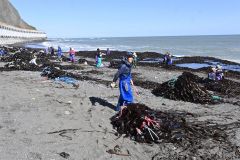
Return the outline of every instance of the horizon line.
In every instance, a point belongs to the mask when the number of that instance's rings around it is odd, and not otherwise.
[[[84,38],[140,38],[155,37],[187,37],[202,36],[240,36],[240,34],[211,34],[213,35],[209,34],[201,34],[199,35],[174,35],[164,36],[160,35],[154,36],[148,35],[150,36],[107,36],[109,37],[103,36],[97,36],[81,37],[48,37],[48,39],[54,39],[69,38],[73,39]]]

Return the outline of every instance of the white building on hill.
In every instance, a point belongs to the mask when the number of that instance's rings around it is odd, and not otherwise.
[[[19,43],[34,41],[41,41],[47,39],[47,37],[46,33],[40,31],[34,30],[24,29],[8,25],[0,22],[0,45],[12,44]]]

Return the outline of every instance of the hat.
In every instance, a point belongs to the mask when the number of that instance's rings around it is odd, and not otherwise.
[[[132,57],[133,59],[133,53],[131,52],[127,52],[127,58],[128,58]]]
[[[223,67],[221,65],[217,65],[216,67],[217,69],[221,69]]]
[[[214,72],[216,72],[216,68],[215,67],[211,67],[211,71]]]

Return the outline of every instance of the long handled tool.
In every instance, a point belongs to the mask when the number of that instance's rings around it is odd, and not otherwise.
[[[138,98],[139,97],[140,97],[139,91],[138,90],[134,84],[132,84],[133,88],[134,91]]]

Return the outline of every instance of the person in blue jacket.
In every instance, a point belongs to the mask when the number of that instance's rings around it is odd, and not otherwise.
[[[165,54],[163,59],[163,63],[168,66],[173,64],[172,57],[172,56],[169,52],[165,52],[167,53]]]
[[[61,61],[62,61],[62,50],[60,46],[58,46],[58,52],[57,50],[58,56],[58,60]]]
[[[111,87],[115,88],[114,87],[116,86],[116,82],[119,78],[119,86],[120,94],[119,98],[118,103],[115,109],[116,111],[120,111],[121,110],[121,106],[123,106],[127,104],[133,103],[133,92],[131,86],[133,83],[131,75],[132,64],[133,60],[133,55],[130,51],[127,55],[127,59],[122,60],[122,63],[118,71],[115,75],[112,84],[111,82]]]
[[[0,50],[0,56],[3,56],[4,54],[4,52],[1,48]]]
[[[5,56],[3,55],[7,54],[7,50],[6,52],[3,48],[1,49],[0,47],[0,56]]]

